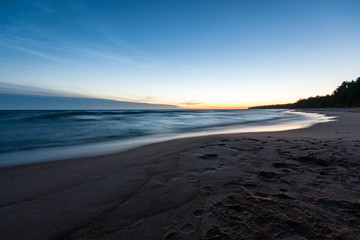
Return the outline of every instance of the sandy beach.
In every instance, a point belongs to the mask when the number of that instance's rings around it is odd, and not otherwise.
[[[345,110],[334,109],[313,111],[337,117],[337,121],[318,124],[309,128],[290,131],[220,135],[182,139],[153,144],[111,155],[67,160],[4,168],[0,169],[0,239],[190,239],[360,239],[360,111],[356,109]]]

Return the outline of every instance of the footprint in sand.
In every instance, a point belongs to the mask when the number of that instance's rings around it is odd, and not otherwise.
[[[258,187],[258,183],[257,185],[256,183],[252,181],[248,181],[248,180],[244,182],[243,185],[244,186],[248,188],[253,188]]]
[[[200,209],[199,210],[195,210],[193,213],[194,216],[198,218],[202,217],[202,216],[204,213],[204,211]]]

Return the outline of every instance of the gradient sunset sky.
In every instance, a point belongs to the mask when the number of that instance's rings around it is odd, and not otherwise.
[[[343,81],[353,80],[360,76],[360,0],[307,0],[221,1],[204,0],[124,1],[106,0],[90,1],[1,0],[0,8],[0,82],[67,93],[74,96],[78,95],[111,99],[178,105],[187,108],[238,108],[257,105],[294,102],[300,98],[329,94]]]

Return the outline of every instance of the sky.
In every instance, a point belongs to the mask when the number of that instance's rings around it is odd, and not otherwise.
[[[360,0],[298,0],[257,0],[237,1],[191,0],[137,1],[94,0],[90,1],[1,0],[0,8],[0,84],[21,86],[25,89],[30,88],[47,89],[51,92],[59,92],[72,96],[80,96],[161,104],[171,104],[186,108],[241,108],[258,105],[292,102],[312,96],[330,94],[341,82],[353,80],[360,76]]]

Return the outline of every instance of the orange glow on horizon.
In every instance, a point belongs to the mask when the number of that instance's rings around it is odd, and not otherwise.
[[[178,107],[186,109],[247,109],[251,107],[268,105],[285,104],[289,104],[290,102],[286,101],[288,102],[275,102],[277,103],[271,102],[260,102],[256,103],[238,104],[208,104],[204,103],[194,104],[176,104]]]

